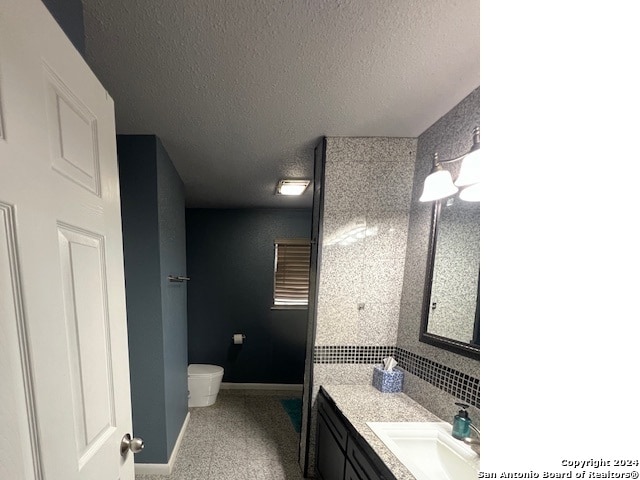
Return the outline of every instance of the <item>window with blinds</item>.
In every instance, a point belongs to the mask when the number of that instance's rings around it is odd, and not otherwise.
[[[274,306],[308,306],[310,258],[311,246],[309,240],[286,239],[286,240],[275,240],[274,292]]]

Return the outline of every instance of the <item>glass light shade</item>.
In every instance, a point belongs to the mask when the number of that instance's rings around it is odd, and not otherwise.
[[[424,202],[436,200],[455,194],[458,190],[458,189],[453,183],[450,172],[446,170],[437,170],[426,177],[424,184],[424,189],[419,201]]]
[[[472,202],[480,202],[480,183],[477,183],[466,187],[461,190],[459,197],[462,200]]]
[[[480,150],[476,149],[465,156],[462,162],[459,175],[455,182],[455,186],[461,187],[474,184],[480,182]]]

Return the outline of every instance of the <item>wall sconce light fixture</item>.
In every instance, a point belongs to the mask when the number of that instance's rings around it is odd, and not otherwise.
[[[419,200],[422,202],[433,201],[453,195],[458,192],[459,188],[462,188],[459,195],[462,200],[471,201],[480,201],[480,160],[479,156],[480,142],[480,131],[478,126],[473,130],[473,144],[469,152],[457,158],[442,161],[438,159],[438,154],[434,153],[434,165],[431,172],[426,178],[424,184],[423,192]],[[462,162],[458,176],[454,182],[450,172],[442,168],[442,164],[448,164],[454,162]]]

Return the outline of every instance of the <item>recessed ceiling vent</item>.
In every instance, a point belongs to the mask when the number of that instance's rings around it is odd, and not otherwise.
[[[276,195],[301,195],[306,189],[310,183],[310,180],[305,180],[283,179],[278,182],[276,190]]]

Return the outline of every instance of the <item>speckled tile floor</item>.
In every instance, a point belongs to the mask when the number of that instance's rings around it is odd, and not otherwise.
[[[190,409],[191,417],[171,476],[145,475],[136,475],[136,480],[304,480],[297,459],[299,436],[280,403],[280,399],[296,397],[296,392],[221,390],[214,406]]]

